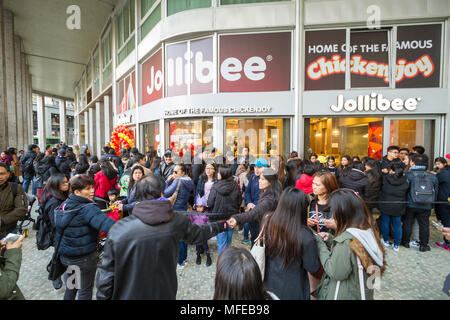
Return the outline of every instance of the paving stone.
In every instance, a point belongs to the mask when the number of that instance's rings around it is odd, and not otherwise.
[[[386,260],[388,265],[381,281],[381,288],[375,291],[374,297],[378,300],[450,300],[450,299],[442,290],[445,279],[450,272],[450,253],[435,246],[434,241],[443,241],[438,231],[431,227],[430,232],[430,243],[431,251],[423,253],[413,248],[408,249],[401,246],[398,253],[394,252],[391,247],[386,249]],[[54,290],[51,281],[48,281],[46,267],[53,254],[53,248],[43,251],[37,250],[35,242],[35,231],[30,231],[30,236],[23,241],[23,259],[18,284],[27,300],[63,300],[64,289]],[[206,267],[206,257],[202,255],[202,265],[196,265],[196,250],[194,245],[188,245],[188,265],[182,270],[177,270],[178,280],[177,300],[184,300],[190,299],[199,300],[211,300],[214,293],[214,281],[216,269],[217,253],[217,241],[209,239],[208,243],[212,260],[212,266]],[[250,249],[250,244],[240,242],[244,235],[234,232],[232,242],[233,246]],[[94,300],[96,291],[94,287]]]

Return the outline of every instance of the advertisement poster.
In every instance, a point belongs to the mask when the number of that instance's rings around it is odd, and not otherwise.
[[[160,49],[154,54],[145,62],[142,65],[142,105],[144,105],[151,102],[163,98],[163,88],[162,90],[163,82],[162,59],[162,50]]]
[[[279,33],[247,34],[237,35],[226,35],[220,36],[219,45],[219,92],[250,92],[273,91],[290,91],[291,51],[291,32],[281,32]]]

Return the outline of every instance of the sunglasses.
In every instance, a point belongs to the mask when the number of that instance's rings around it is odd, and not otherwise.
[[[172,171],[176,174],[178,174],[178,171]]]

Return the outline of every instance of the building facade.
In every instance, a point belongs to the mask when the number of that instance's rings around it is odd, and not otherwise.
[[[286,156],[295,149],[304,158],[312,152],[339,157],[347,154],[380,158],[392,144],[411,148],[415,145],[424,145],[431,157],[450,152],[449,129],[450,123],[449,66],[450,2],[435,0],[407,0],[385,1],[339,1],[295,0],[276,1],[252,0],[126,0],[116,7],[102,33],[88,65],[75,88],[75,139],[100,154],[100,148],[108,142],[113,128],[120,123],[134,132],[136,146],[142,151],[172,149],[180,155],[199,147],[215,147],[225,154],[228,150],[239,154],[245,145],[253,155],[268,157],[280,154]]]

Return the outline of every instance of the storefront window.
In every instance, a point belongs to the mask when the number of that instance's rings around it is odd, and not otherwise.
[[[433,155],[434,153],[435,125],[434,120],[390,120],[390,137],[389,144],[398,146],[401,148],[405,147],[411,150],[414,146],[419,145],[426,147],[426,154]]]
[[[287,156],[290,151],[290,126],[289,119],[226,119],[225,146],[224,154],[228,151],[232,151],[237,155],[241,154],[244,147],[248,147],[251,155],[258,157],[262,157],[267,158],[279,155]]]
[[[205,147],[210,148],[214,147],[213,130],[213,121],[212,120],[195,120],[173,121],[169,121],[169,146],[175,153],[181,157],[191,150],[197,151],[201,147]]]
[[[305,158],[313,152],[319,155],[330,156],[334,156],[339,164],[341,156],[346,155],[363,157],[368,156],[377,159],[382,158],[383,138],[383,118],[324,118],[307,118],[305,121]]]
[[[159,121],[153,121],[142,125],[143,136],[144,150],[146,152],[153,150],[158,150],[160,145],[160,132]]]

